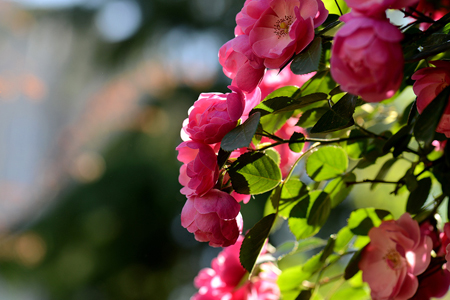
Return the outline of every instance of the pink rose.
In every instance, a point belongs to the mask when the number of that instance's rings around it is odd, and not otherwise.
[[[188,198],[182,210],[181,217],[181,223],[189,232],[194,233],[196,240],[202,242],[209,242],[209,245],[215,247],[226,247],[234,244],[243,228],[242,217],[240,213],[240,206],[234,198],[227,193],[216,189],[212,189],[206,194],[202,196],[192,196]]]
[[[226,94],[212,93],[202,93],[198,99],[191,108],[189,114],[189,120],[184,129],[192,140],[202,142],[208,144],[219,143],[225,135],[235,127],[244,110],[244,94],[236,87],[230,86],[229,88],[234,92]]]
[[[361,17],[353,17],[350,13],[340,18],[347,23],[335,34],[330,63],[331,61],[331,74],[335,81],[340,84],[342,90],[362,97],[366,102],[379,102],[393,96],[400,86],[403,76],[403,55],[400,43],[403,36],[401,32],[393,25],[388,22],[387,19],[383,20]]]
[[[190,300],[244,300],[248,299],[255,300],[278,300],[280,296],[280,292],[276,282],[278,277],[279,271],[272,263],[264,263],[259,266],[259,272],[255,272],[251,279],[239,286],[244,276],[248,276],[247,272],[241,265],[239,259],[239,252],[243,240],[242,235],[234,245],[224,248],[222,252],[212,261],[211,268],[206,268],[200,271],[194,282],[195,286],[200,290]]]
[[[258,20],[254,23],[253,27],[249,32],[250,43],[253,51],[257,56],[264,59],[264,65],[268,68],[277,69],[284,65],[292,56],[302,51],[314,38],[314,28],[320,25],[326,19],[328,12],[325,8],[321,0],[274,0],[270,2],[270,7],[263,12]]]
[[[233,79],[232,85],[236,86],[243,91],[250,93],[256,88],[264,75],[265,69],[262,59],[255,56],[251,49],[248,35],[240,35],[229,41],[220,48],[219,53],[219,63],[222,65],[224,74],[231,79]]]
[[[262,100],[275,90],[282,87],[292,85],[290,86],[295,86],[300,87],[316,73],[312,73],[304,75],[297,75],[293,73],[290,69],[290,65],[287,65],[280,73],[276,70],[268,70],[265,75],[259,86],[261,90],[261,98]]]
[[[435,68],[431,67],[422,68],[415,72],[411,78],[416,81],[413,86],[414,93],[418,96],[416,102],[419,113],[422,113],[426,106],[428,106],[442,90],[450,84],[450,62],[446,61],[433,61],[432,64],[436,66]],[[450,101],[446,107],[436,130],[436,132],[444,133],[448,139],[450,136]]]
[[[377,17],[384,16],[385,12],[388,8],[393,9],[398,9],[410,6],[415,4],[420,0],[346,0],[347,5],[351,8],[355,10],[359,13],[366,15],[364,16]]]
[[[236,16],[236,21],[237,25],[235,31],[235,35],[239,35],[244,34],[248,35],[250,31],[253,27],[255,23],[260,17],[265,10],[270,7],[271,0],[246,0],[242,9]]]
[[[421,13],[429,17],[434,20],[438,20],[450,11],[450,0],[433,1],[427,0],[419,0],[419,2],[415,8],[415,10],[409,10],[413,15],[417,15],[416,11]],[[427,30],[432,23],[421,23],[420,28],[423,30]]]
[[[176,149],[179,152],[177,158],[180,161],[184,163],[180,169],[179,182],[184,186],[181,190],[181,193],[187,196],[199,195],[202,196],[214,187],[218,179],[219,171],[217,163],[217,158],[213,148],[209,145],[193,141],[182,142]]]
[[[430,253],[432,249],[432,242],[430,237],[421,234],[419,225],[409,214],[405,213],[397,220],[383,221],[379,227],[372,228],[369,232],[370,242],[363,250],[359,266],[363,273],[363,281],[367,282],[371,290],[372,299],[380,299],[405,300],[411,298],[416,292],[418,285],[418,280],[416,276],[425,271],[430,262]]]

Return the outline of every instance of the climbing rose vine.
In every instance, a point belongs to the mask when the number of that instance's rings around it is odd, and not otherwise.
[[[181,212],[181,224],[197,241],[223,248],[208,268],[201,270],[193,283],[198,290],[190,299],[251,300],[342,299],[422,300],[446,296],[450,285],[450,226],[449,220],[450,172],[450,41],[450,1],[412,0],[246,0],[236,16],[235,36],[218,50],[218,60],[230,82],[227,93],[202,93],[190,109],[181,129],[182,141],[176,149],[181,163],[179,179],[186,202]],[[259,221],[248,226],[240,210],[250,202],[265,208]],[[289,229],[291,238],[275,238],[280,228]],[[392,22],[395,11],[404,17]]]

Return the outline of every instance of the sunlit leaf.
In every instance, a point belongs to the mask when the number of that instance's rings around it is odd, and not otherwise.
[[[342,148],[333,146],[325,146],[320,148],[311,154],[308,158],[306,164],[306,170],[308,174],[313,180],[318,181],[330,179],[334,178],[340,175],[346,171],[348,166],[348,160],[347,156],[345,152]]]
[[[332,208],[333,208],[340,204],[350,193],[354,186],[352,185],[347,186],[346,182],[352,182],[356,181],[356,177],[354,173],[349,173],[342,176],[338,177],[329,182],[325,188],[324,191],[328,193],[331,199],[331,204]]]
[[[372,227],[376,227],[380,225],[383,218],[391,214],[387,211],[373,208],[362,208],[353,211],[350,215],[348,222],[348,226],[352,232],[356,235],[367,235],[369,231]]]
[[[235,191],[242,194],[253,194],[251,195],[260,194],[269,191],[276,187],[281,182],[281,172],[277,164],[268,156],[263,153],[257,152],[252,153],[246,153],[240,156],[230,167],[228,171],[231,178],[232,185]]]

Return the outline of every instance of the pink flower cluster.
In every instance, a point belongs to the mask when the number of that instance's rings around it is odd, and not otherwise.
[[[256,272],[250,279],[243,282],[243,277],[249,275],[241,265],[239,259],[239,252],[243,239],[242,235],[235,245],[227,247],[212,261],[211,268],[206,268],[200,271],[194,282],[195,286],[200,290],[190,300],[245,300],[249,299],[254,300],[279,300],[280,292],[276,282],[278,277],[279,271],[272,263],[264,263],[258,266],[260,272]]]
[[[414,93],[418,96],[416,102],[419,113],[422,113],[425,108],[430,104],[443,89],[450,85],[450,61],[434,61],[430,63],[436,67],[428,67],[420,69],[413,74],[412,79],[416,80],[413,86]],[[444,133],[447,138],[450,138],[450,98],[436,130],[437,132]]]
[[[373,228],[369,231],[370,242],[363,250],[359,266],[363,273],[363,280],[369,284],[372,300],[404,300],[408,299],[421,300],[428,300],[433,297],[441,297],[446,294],[450,285],[450,278],[449,265],[446,260],[450,259],[449,247],[450,237],[450,223],[446,224],[442,233],[436,228],[436,224],[432,224],[427,220],[420,225],[406,213],[396,220],[383,221],[379,227]],[[436,254],[431,257],[432,250]]]
[[[278,69],[288,63],[290,59],[304,49],[314,38],[314,29],[323,23],[329,14],[321,0],[246,0],[243,8],[236,16],[235,38],[223,45],[219,52],[219,61],[226,76],[233,79],[233,84],[247,92],[251,92],[256,88],[263,77],[266,68]]]
[[[400,86],[403,75],[403,55],[400,43],[403,37],[399,29],[390,23],[385,14],[387,8],[401,8],[415,4],[419,0],[346,0],[348,6],[352,8],[352,12],[341,17],[345,24],[335,35],[331,55],[331,74],[335,81],[340,84],[342,90],[359,96],[368,102],[379,102],[393,96]]]
[[[227,94],[212,93],[202,94],[189,111],[189,117],[186,121],[182,130],[186,140],[177,147],[178,153],[178,160],[183,163],[180,169],[179,181],[183,186],[181,193],[187,196],[187,201],[181,213],[181,223],[189,232],[194,233],[196,240],[206,242],[215,247],[225,247],[235,243],[243,228],[243,223],[238,202],[230,194],[214,188],[218,181],[220,173],[215,147],[229,131],[235,127],[245,108],[245,95],[237,88],[230,86],[232,92]]]
[[[314,74],[300,76],[293,74],[288,67],[278,74],[274,69],[265,73],[265,67],[273,61],[274,54],[267,54],[268,57],[258,56],[250,49],[239,48],[241,39],[250,39],[250,35],[244,34],[243,30],[250,34],[250,29],[264,27],[265,18],[276,13],[295,16],[289,26],[297,28],[290,41],[276,48],[283,53],[283,63],[300,51],[313,39],[315,26],[323,22],[327,15],[322,2],[318,0],[298,1],[284,1],[273,0],[269,1],[247,0],[244,7],[237,17],[236,31],[240,32],[238,37],[224,45],[219,51],[219,59],[223,65],[225,74],[232,78],[231,92],[226,94],[214,93],[202,93],[189,111],[189,116],[184,122],[181,134],[184,141],[178,147],[178,160],[183,163],[180,169],[179,181],[183,186],[180,192],[188,198],[181,214],[181,224],[200,241],[208,242],[212,246],[226,247],[234,244],[242,228],[242,218],[239,212],[239,202],[247,203],[251,195],[241,195],[234,191],[230,194],[222,190],[229,186],[229,176],[217,165],[217,156],[222,138],[237,125],[239,118],[243,123],[248,117],[250,112],[263,98],[276,89],[288,85],[300,86]],[[274,149],[280,152],[280,165],[283,175],[287,174],[291,166],[300,154],[291,151],[287,145],[281,145]],[[301,128],[295,126],[297,119],[293,118],[276,133],[283,138],[289,138],[295,131],[302,132]],[[230,157],[235,158],[247,151],[246,147],[232,152]],[[254,63],[259,60],[263,63],[256,68]],[[242,80],[236,79],[237,72],[242,76]],[[305,34],[312,37],[307,39],[300,38]],[[259,73],[257,78],[253,76],[256,69]],[[257,34],[253,33],[252,40],[257,39]],[[251,88],[246,84],[251,80]],[[282,39],[287,41],[288,37]],[[285,30],[289,32],[289,27]]]

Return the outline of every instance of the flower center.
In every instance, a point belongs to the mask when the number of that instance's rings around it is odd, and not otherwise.
[[[291,16],[284,16],[286,17],[277,20],[274,26],[274,32],[278,37],[278,39],[282,37],[287,35],[289,33],[289,29],[293,22],[293,17]]]
[[[384,258],[391,269],[397,269],[402,267],[402,261],[401,256],[396,250],[392,249],[382,258]]]

